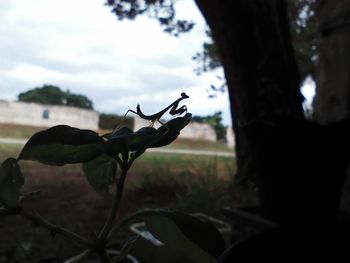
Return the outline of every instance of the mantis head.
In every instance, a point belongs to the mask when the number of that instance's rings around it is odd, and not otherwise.
[[[182,92],[181,95],[182,98],[185,99],[186,99],[190,97],[184,92]]]

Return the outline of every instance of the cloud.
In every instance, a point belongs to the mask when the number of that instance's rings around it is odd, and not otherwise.
[[[194,6],[193,1],[183,0],[177,2],[179,18],[189,18],[196,21],[196,26],[192,31],[177,38],[163,33],[157,21],[142,16],[133,21],[119,21],[103,4],[104,0],[62,0],[58,1],[44,0],[12,0],[0,2],[0,85],[1,99],[15,99],[19,93],[44,84],[54,84],[75,93],[81,93],[92,99],[97,110],[121,114],[138,103],[144,105],[146,111],[151,112],[165,106],[177,98],[181,92],[187,90],[193,94],[193,108],[200,113],[220,108],[228,113],[227,102],[207,100],[205,90],[213,79],[213,75],[199,77],[194,75],[195,62],[191,58],[200,49],[204,39],[205,22]]]

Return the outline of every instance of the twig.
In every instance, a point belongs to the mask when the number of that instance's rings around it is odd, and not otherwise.
[[[23,209],[22,209],[20,213],[20,215],[21,215],[34,223],[46,228],[54,233],[55,233],[59,234],[76,243],[81,246],[86,248],[90,248],[93,244],[90,242],[85,238],[69,230],[57,225],[52,224],[42,217],[37,213],[33,214]]]
[[[113,202],[112,208],[103,228],[100,233],[98,237],[98,238],[101,242],[105,242],[107,236],[113,226],[113,223],[117,215],[121,201],[123,193],[125,180],[127,175],[127,173],[130,167],[132,162],[128,163],[128,155],[124,154],[123,159],[123,161],[121,167],[121,174],[119,179],[116,183],[116,194],[114,199]]]

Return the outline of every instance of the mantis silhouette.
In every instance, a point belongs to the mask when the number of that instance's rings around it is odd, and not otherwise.
[[[186,93],[182,92],[181,97],[176,100],[168,106],[166,107],[162,110],[157,113],[149,115],[144,114],[141,110],[139,103],[136,108],[136,111],[129,109],[124,116],[124,117],[129,113],[127,112],[131,112],[137,115],[143,119],[151,121],[151,126],[153,126],[156,121],[157,121],[163,125],[163,124],[160,120],[161,117],[170,109],[169,114],[173,115],[179,115],[184,113],[187,112],[187,107],[184,105],[179,108],[178,107],[179,104],[181,100],[189,98],[189,97]]]

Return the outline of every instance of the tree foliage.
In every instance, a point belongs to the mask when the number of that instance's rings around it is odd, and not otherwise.
[[[206,35],[207,35],[209,39],[202,44],[202,48],[203,48],[201,51],[196,53],[192,58],[193,60],[197,62],[198,65],[195,71],[197,75],[201,75],[202,74],[213,70],[222,66],[221,62],[216,45],[215,46],[209,27],[206,31]]]
[[[214,2],[207,0],[194,0],[207,21],[211,31],[207,31],[208,39],[203,45],[203,49],[195,54],[193,58],[198,64],[195,72],[199,74],[213,70],[223,65],[225,69],[225,76],[220,85],[210,85],[208,97],[214,97],[220,92],[228,90],[231,104],[231,111],[236,138],[237,168],[238,174],[242,174],[241,179],[254,174],[247,139],[243,131],[239,131],[239,125],[250,122],[254,118],[268,117],[280,115],[284,119],[287,115],[299,118],[304,114],[300,106],[302,97],[299,88],[303,80],[309,75],[314,76],[318,59],[317,10],[319,0],[253,1],[243,1],[239,0]],[[290,51],[292,49],[289,33],[293,36],[294,53]],[[276,37],[286,42],[278,42],[270,37]],[[275,70],[283,65],[289,69]],[[299,68],[294,65],[294,54]],[[284,10],[288,11],[289,21],[285,15]],[[175,20],[175,15],[170,17]],[[281,21],[283,25],[277,25]],[[259,25],[264,22],[265,26]],[[255,34],[250,33],[255,30]]]
[[[293,41],[294,49],[299,68],[301,80],[305,80],[308,75],[315,77],[315,71],[318,61],[318,55],[319,37],[317,32],[319,17],[319,0],[288,0],[288,9],[291,26],[291,33],[293,37]],[[198,52],[193,56],[193,60],[197,62],[197,66],[195,72],[200,75],[201,74],[212,71],[222,66],[220,58],[218,54],[218,50],[215,44],[209,29],[207,29],[206,33],[209,39],[203,43],[202,50]],[[219,87],[211,86],[211,92],[222,92],[226,85],[222,85]]]
[[[194,25],[194,21],[181,20],[175,18],[174,0],[107,0],[105,4],[110,7],[112,12],[116,15],[119,20],[128,19],[135,19],[139,15],[146,14],[150,17],[158,20],[164,31],[173,35],[177,36],[182,33],[187,32],[192,29]]]
[[[59,87],[52,85],[43,85],[43,87],[38,87],[19,94],[18,96],[18,100],[24,102],[33,102],[42,104],[61,105],[70,106],[87,109],[93,109],[93,104],[90,99],[83,95],[70,93],[69,90],[63,92]]]
[[[318,30],[319,24],[319,0],[288,0],[288,8],[291,26],[291,31],[293,39],[294,50],[298,64],[301,80],[304,80],[309,75],[315,79],[315,73],[319,58],[318,52],[320,39],[319,38]]]
[[[288,9],[291,26],[291,31],[293,38],[293,43],[299,68],[301,80],[303,81],[308,75],[315,77],[315,71],[318,61],[318,52],[319,38],[317,33],[318,23],[318,10],[319,0],[288,0]],[[150,17],[158,20],[164,31],[177,36],[181,33],[190,31],[194,25],[194,21],[180,20],[176,19],[176,13],[174,7],[174,0],[106,0],[106,5],[110,7],[112,12],[116,15],[119,20],[128,19],[134,19],[139,15],[147,14]],[[197,64],[194,72],[198,75],[209,72],[221,67],[222,63],[216,46],[209,28],[205,31],[209,39],[202,44],[202,50],[198,51],[192,58]],[[221,85],[210,85],[208,92],[210,97],[215,97],[218,93],[226,91],[226,83],[223,79]]]

